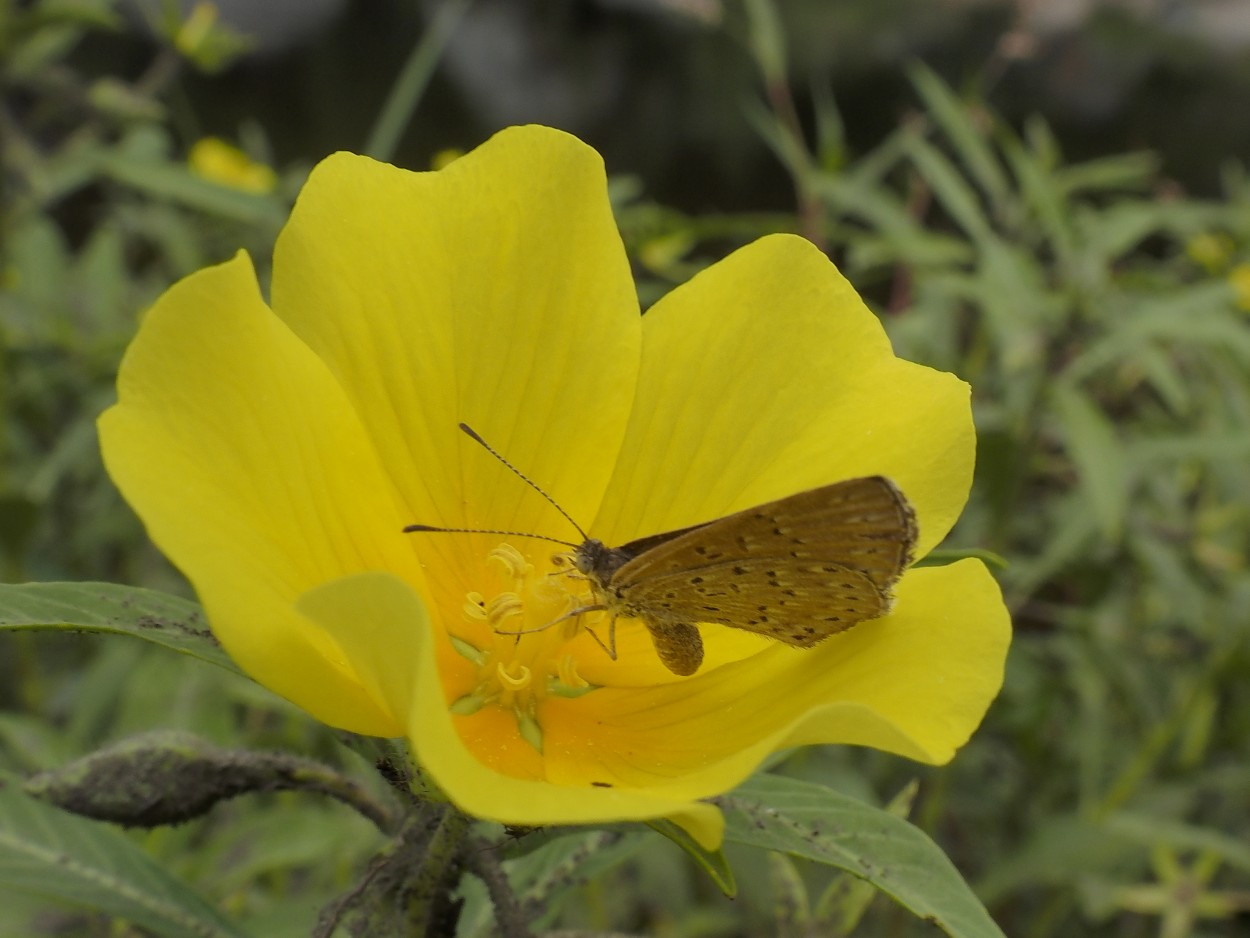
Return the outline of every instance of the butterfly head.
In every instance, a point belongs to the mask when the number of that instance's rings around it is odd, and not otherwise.
[[[594,538],[588,538],[571,552],[572,563],[578,572],[589,578],[593,584],[601,588],[606,586],[616,571],[630,559],[629,555],[620,549],[608,547],[604,542]]]

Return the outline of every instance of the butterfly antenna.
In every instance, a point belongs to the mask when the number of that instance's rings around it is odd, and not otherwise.
[[[447,528],[423,524],[411,524],[403,527],[403,533],[461,533],[524,537],[539,539],[577,549],[579,545],[543,535],[524,532],[484,529]]]
[[[460,422],[459,427],[462,431],[485,449],[506,467],[549,502],[578,532],[584,540],[589,540],[589,536],[573,518],[545,491],[498,452],[470,427],[466,423]],[[560,543],[566,543],[552,538],[548,538],[537,535],[521,535],[535,537]],[[511,532],[484,532],[488,533],[513,533]]]

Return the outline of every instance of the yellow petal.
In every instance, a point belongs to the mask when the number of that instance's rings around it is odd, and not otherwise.
[[[314,584],[357,570],[385,567],[420,583],[422,576],[405,538],[396,499],[358,420],[326,367],[264,306],[248,256],[241,254],[230,262],[196,273],[172,287],[148,313],[120,368],[119,402],[100,418],[101,444],[108,472],[147,526],[152,539],[191,580],[223,645],[247,673],[329,724],[365,733],[392,735],[402,731],[402,716],[386,709],[378,688],[362,683],[354,662],[331,635],[293,610],[294,600]]]
[[[545,501],[456,428],[464,420],[585,525],[589,522],[614,464],[632,397],[641,340],[637,302],[629,266],[611,214],[601,157],[568,134],[540,126],[508,129],[438,172],[412,173],[349,154],[335,154],[315,168],[276,247],[273,294],[275,310],[328,364],[361,414],[413,522],[457,527],[506,528],[580,541],[576,531]],[[419,545],[445,543],[426,534]]]
[[[970,736],[1001,685],[1011,625],[997,585],[980,561],[966,560],[949,566],[911,570],[898,585],[896,607],[888,617],[860,625],[807,650],[775,645],[767,651],[681,682],[645,689],[603,689],[572,701],[550,701],[544,713],[549,779],[567,784],[593,777],[674,797],[699,798],[731,788],[751,773],[768,753],[787,746],[818,743],[845,743],[872,746],[930,763],[946,762]]]
[[[425,611],[415,593],[401,580],[381,573],[363,573],[324,585],[303,598],[299,606],[329,633],[340,636],[348,653],[372,682],[389,690],[388,704],[393,709],[409,705],[408,738],[418,762],[457,806],[473,816],[509,824],[536,825],[618,822],[668,817],[707,849],[719,847],[723,833],[723,818],[716,807],[647,791],[593,786],[590,779],[575,786],[554,785],[542,780],[520,779],[494,771],[471,754],[456,731],[444,698]],[[416,651],[413,656],[395,654],[400,649]]]
[[[618,466],[595,522],[595,534],[611,544],[712,519],[780,497],[842,479],[881,473],[897,483],[918,512],[921,556],[944,537],[962,509],[971,483],[975,443],[967,385],[953,376],[896,358],[881,326],[836,268],[811,244],[795,236],[777,235],[751,243],[674,290],[644,316],[644,346],[636,397]]]

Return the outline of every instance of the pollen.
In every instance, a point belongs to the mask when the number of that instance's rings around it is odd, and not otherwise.
[[[566,576],[567,571],[545,557],[541,570],[512,544],[504,542],[487,551],[472,583],[476,588],[467,592],[462,606],[464,626],[452,639],[454,647],[476,666],[476,680],[471,690],[453,703],[450,709],[459,716],[470,717],[487,706],[508,709],[515,717],[518,735],[541,752],[543,703],[550,697],[577,697],[596,689],[578,672],[578,654],[598,645],[574,642],[586,628],[585,617],[567,615],[590,602],[582,580]]]

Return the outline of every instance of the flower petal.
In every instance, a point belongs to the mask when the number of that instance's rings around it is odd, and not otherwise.
[[[578,139],[546,127],[509,128],[438,173],[412,173],[349,154],[335,154],[315,168],[275,249],[274,309],[328,364],[361,414],[413,522],[463,527],[506,528],[577,540],[576,532],[545,501],[456,428],[463,420],[585,524],[593,513],[616,458],[633,392],[641,341],[637,301],[629,266],[611,214],[601,158]]]
[[[350,656],[359,663],[372,682],[387,689],[389,708],[409,707],[408,737],[417,761],[459,808],[477,817],[509,824],[539,825],[629,821],[668,817],[708,850],[719,846],[723,833],[723,818],[716,807],[649,791],[596,787],[588,779],[573,787],[501,774],[486,766],[466,748],[446,707],[425,611],[415,593],[402,580],[380,573],[364,573],[324,585],[303,598],[299,607],[330,633],[341,637]],[[414,636],[416,655],[396,657],[394,649],[410,650]]]
[[[119,402],[100,418],[101,445],[108,471],[164,553],[189,576],[224,647],[249,674],[329,724],[365,733],[392,735],[402,731],[401,715],[386,710],[378,688],[363,684],[352,660],[332,636],[293,610],[294,599],[315,584],[359,569],[382,568],[398,571],[420,584],[422,575],[402,534],[398,503],[351,408],[326,368],[263,304],[249,258],[242,253],[232,261],[194,274],[169,289],[148,313],[120,368]]]
[[[675,798],[699,798],[731,788],[752,773],[768,753],[788,746],[819,743],[845,743],[870,746],[931,763],[945,762],[967,740],[1000,687],[1011,625],[997,585],[980,560],[964,560],[950,566],[913,569],[898,583],[895,610],[885,618],[865,623],[807,650],[776,645],[768,651],[681,682],[644,689],[604,689],[573,701],[549,701],[543,717],[548,747],[548,778],[567,784],[593,777]]]
[[[882,473],[895,481],[916,509],[920,530],[919,555],[923,555],[944,537],[962,509],[971,483],[975,442],[967,385],[956,377],[896,358],[881,325],[835,268],[810,242],[779,234],[749,244],[671,292],[643,317],[643,355],[634,406],[622,451],[632,456],[619,463],[594,524],[595,534],[611,544],[699,522],[842,479]]]

